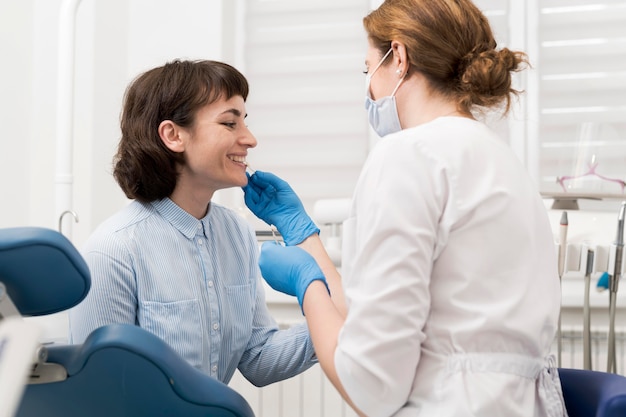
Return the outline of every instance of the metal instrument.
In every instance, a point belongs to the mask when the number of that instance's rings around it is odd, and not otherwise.
[[[616,373],[616,352],[615,329],[615,317],[617,293],[622,273],[622,268],[624,241],[624,221],[626,214],[626,202],[622,202],[618,218],[618,224],[616,237],[614,242],[611,246],[611,250],[609,264],[609,293],[610,297],[609,302],[609,326],[608,345],[607,368],[607,372]]]

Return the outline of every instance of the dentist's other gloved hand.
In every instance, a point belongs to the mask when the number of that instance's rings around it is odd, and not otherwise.
[[[262,276],[273,289],[280,292],[297,297],[299,303],[302,309],[303,300],[306,290],[313,281],[318,280],[322,281],[329,290],[325,277],[314,258],[306,251],[296,246],[283,246],[271,241],[267,241],[262,244],[259,261]]]
[[[267,223],[276,226],[288,246],[299,244],[312,234],[319,233],[319,229],[307,214],[300,200],[288,183],[273,174],[267,172],[257,171],[252,175],[248,177],[248,183],[243,189],[245,194],[244,199],[247,206],[255,215]]]

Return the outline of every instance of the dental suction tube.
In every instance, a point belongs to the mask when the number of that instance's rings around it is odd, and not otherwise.
[[[587,370],[592,370],[591,336],[591,324],[590,301],[590,281],[594,266],[594,257],[595,253],[594,249],[588,247],[584,247],[584,252],[586,252],[585,265],[584,285],[585,285],[583,313],[583,368]]]
[[[622,202],[618,218],[618,224],[616,238],[611,248],[609,263],[609,271],[612,271],[609,281],[609,333],[607,363],[607,372],[611,372],[616,373],[617,369],[616,364],[615,327],[615,313],[618,287],[621,276],[623,258],[624,238],[624,221],[626,214],[626,202]]]
[[[567,248],[568,219],[567,212],[563,210],[560,221],[559,230],[558,263],[558,271],[559,279],[561,282],[565,271],[565,263]],[[557,332],[557,365],[560,367],[562,363],[562,319],[559,313]]]
[[[623,257],[624,239],[624,221],[626,213],[626,202],[622,202],[618,218],[618,225],[616,238],[612,246],[612,250],[615,254],[614,256],[613,271],[610,290],[616,292],[618,291],[619,279],[621,276]]]

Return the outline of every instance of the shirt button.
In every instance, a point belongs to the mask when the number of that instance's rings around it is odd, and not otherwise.
[[[202,239],[198,239],[198,244],[200,245],[204,244],[203,243]]]
[[[219,323],[214,323],[213,325],[213,329],[216,330],[220,329],[219,328]]]
[[[212,288],[214,284],[213,281],[209,281],[208,284],[208,286]]]
[[[214,374],[217,370],[217,365],[213,365],[211,369]]]

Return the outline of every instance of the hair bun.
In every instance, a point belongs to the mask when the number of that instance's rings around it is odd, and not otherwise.
[[[461,59],[458,72],[458,85],[461,92],[470,96],[473,103],[480,106],[492,106],[507,98],[512,91],[512,72],[519,71],[522,63],[526,62],[523,54],[504,48],[500,50],[492,49],[470,52]]]

